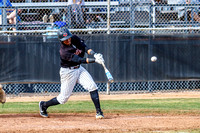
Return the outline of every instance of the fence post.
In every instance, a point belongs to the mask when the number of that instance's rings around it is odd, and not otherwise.
[[[18,10],[20,10],[16,7],[15,9],[16,13],[16,24],[15,27],[17,32],[18,28],[18,20],[19,22],[18,18],[19,16],[18,15]]]
[[[130,20],[130,26],[131,28],[135,27],[135,9],[136,7],[135,2],[134,4],[132,0],[130,2],[130,17],[131,15]]]
[[[151,27],[155,28],[155,25],[154,25],[156,21],[156,17],[155,6],[155,2],[153,2],[151,10],[152,10],[153,24],[151,22]],[[155,31],[153,29],[152,33],[155,34]],[[150,15],[151,15],[151,14],[150,13]]]
[[[110,34],[110,0],[106,0],[108,1],[107,12],[107,34]]]
[[[107,95],[110,95],[110,82],[107,82]]]
[[[6,15],[7,17],[6,11],[6,7],[5,9],[6,5],[6,0],[3,0],[3,6],[4,8],[2,10],[2,25],[7,25],[7,20]],[[3,31],[6,31],[7,30],[7,26],[4,26],[3,29]]]
[[[67,6],[67,15],[68,27],[71,28],[71,20],[72,16],[71,11],[71,6]],[[64,11],[64,13],[65,13],[65,12]]]

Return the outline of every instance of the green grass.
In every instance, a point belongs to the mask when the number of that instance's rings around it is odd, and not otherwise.
[[[159,113],[161,114],[166,113],[171,114],[169,113],[178,114],[184,114],[189,113],[196,114],[200,114],[200,98],[181,98],[179,99],[144,99],[122,100],[102,100],[101,102],[101,106],[105,113],[138,113],[142,114],[155,113]],[[92,102],[93,101],[70,101],[66,103],[67,104],[53,106],[48,109],[49,112],[54,113],[81,113],[94,112],[95,110],[94,106]],[[0,107],[0,114],[11,113],[38,113],[39,109],[38,106],[38,102],[9,102],[5,104],[3,108]]]
[[[175,114],[179,115],[183,114],[200,115],[200,98],[176,98],[174,99],[144,99],[122,100],[102,100],[101,102],[101,106],[105,114],[106,113],[122,113],[127,114],[125,113],[134,114],[142,114],[146,115],[151,114],[161,114],[159,115],[166,114]],[[84,113],[95,112],[95,109],[93,104],[92,101],[70,101],[66,103],[67,104],[53,106],[48,109],[48,112],[53,113]],[[2,109],[0,105],[0,114],[17,113],[39,113],[38,102],[7,102]],[[186,130],[181,130],[173,131],[175,130],[164,131],[160,131],[160,133],[199,133],[200,131],[199,129],[190,129]],[[153,131],[149,133],[154,133],[154,131]]]

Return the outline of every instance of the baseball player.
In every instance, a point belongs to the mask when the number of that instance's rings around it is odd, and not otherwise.
[[[3,87],[0,83],[0,103],[4,104],[6,101],[6,94],[4,90],[3,91]]]
[[[61,43],[60,50],[60,54],[61,66],[60,71],[61,89],[60,94],[56,97],[48,101],[40,101],[39,103],[40,115],[43,117],[48,117],[48,115],[47,111],[48,107],[60,104],[62,104],[66,103],[71,95],[71,94],[76,83],[77,83],[81,84],[84,88],[90,92],[90,95],[96,109],[96,119],[100,119],[104,118],[104,116],[100,106],[98,90],[97,86],[94,81],[93,79],[86,69],[81,66],[81,63],[93,63],[95,62],[101,65],[104,61],[102,54],[98,53],[95,53],[92,49],[88,48],[85,44],[78,36],[74,35],[71,34],[69,30],[65,27],[62,28],[58,30],[58,39],[59,39]],[[85,51],[86,53],[90,55],[94,55],[94,58],[84,58]]]

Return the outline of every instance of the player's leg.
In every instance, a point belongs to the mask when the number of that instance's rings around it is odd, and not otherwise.
[[[40,115],[43,117],[48,117],[47,108],[50,106],[52,106],[60,104],[58,101],[56,97],[50,100],[45,102],[46,101],[40,101],[39,103]]]
[[[93,90],[95,91],[91,91],[90,94],[92,100],[95,106],[96,110],[96,117],[97,119],[101,119],[104,118],[103,112],[102,111],[100,105],[99,97],[98,90]]]
[[[82,85],[84,89],[88,90],[90,93],[91,98],[95,106],[96,110],[96,118],[99,119],[104,118],[103,113],[101,109],[100,103],[99,99],[98,88],[96,84],[91,76],[86,69],[81,66],[80,69],[80,75],[78,79],[78,83]]]
[[[48,101],[42,101],[39,103],[40,111],[40,115],[44,117],[48,117],[47,109],[48,107],[60,104],[62,104],[66,103],[69,98],[71,95],[73,89],[76,83],[78,76],[77,76],[79,71],[75,69],[62,68],[60,69],[61,85],[61,89],[60,94],[56,97]]]

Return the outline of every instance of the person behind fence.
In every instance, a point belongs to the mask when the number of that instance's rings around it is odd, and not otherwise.
[[[78,83],[83,86],[83,88],[89,91],[92,100],[95,106],[96,110],[96,119],[100,119],[104,118],[104,116],[100,106],[99,96],[98,92],[98,88],[93,79],[86,69],[81,66],[82,63],[90,64],[91,63],[95,63],[102,64],[104,61],[102,54],[98,53],[96,53],[91,49],[86,46],[83,40],[81,40],[78,36],[74,35],[72,35],[70,31],[65,27],[63,27],[58,30],[58,38],[61,44],[60,49],[60,54],[61,66],[60,70],[61,88],[60,94],[56,97],[48,101],[40,101],[39,103],[40,115],[43,117],[48,117],[48,115],[47,111],[48,107],[60,104],[63,104],[67,102],[72,93],[74,86]],[[93,54],[94,58],[84,58],[84,56],[87,51],[88,56]]]
[[[10,1],[8,0],[6,0],[5,6],[8,7],[12,7],[12,5]],[[0,24],[2,24],[2,13],[3,13],[2,9],[0,9]],[[2,0],[0,0],[0,7],[3,7],[4,5],[4,1]],[[7,11],[7,10],[6,9],[6,11]]]
[[[189,8],[183,7],[178,7],[178,16],[179,20],[183,21],[188,20],[186,21],[191,21],[193,19],[195,21],[196,21],[200,22],[200,16],[198,14],[198,7],[187,7]],[[178,3],[179,4],[198,4],[200,3],[196,0],[179,0]],[[186,17],[187,15],[187,19]]]
[[[19,21],[20,21],[20,17],[16,15],[18,14],[16,13],[20,14],[21,13],[21,9],[18,9],[18,11],[14,10],[9,14],[8,13],[7,18],[9,22],[9,24],[16,24],[17,19]],[[13,28],[13,30],[16,30],[16,28]]]
[[[16,15],[17,17],[16,13],[20,13],[21,13],[21,9],[17,9],[19,10],[16,12],[16,10],[14,9],[9,9],[5,10],[7,11],[6,15],[7,13],[7,17],[6,17],[10,24],[16,24],[17,19]],[[5,5],[6,3],[6,7],[12,7],[12,5],[10,1],[8,0],[6,0],[6,1]],[[0,24],[2,24],[2,9],[0,9]],[[3,7],[4,5],[3,0],[0,0],[0,7]],[[16,30],[14,27],[13,30]],[[19,21],[19,16],[18,19]]]
[[[68,5],[71,6],[71,10],[72,18],[71,17],[72,21],[72,25],[73,24],[75,28],[79,28],[84,27],[86,16],[85,18],[84,12],[84,8],[82,6],[86,5],[85,4],[84,0],[68,0]]]

